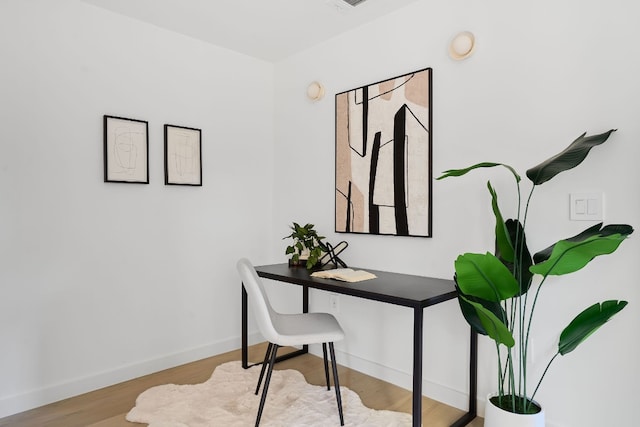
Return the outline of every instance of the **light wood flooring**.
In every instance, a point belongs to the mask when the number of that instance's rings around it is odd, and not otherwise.
[[[241,356],[240,349],[145,376],[4,418],[0,419],[0,427],[8,426],[25,427],[74,427],[78,426],[105,427],[134,427],[142,425],[125,421],[125,415],[134,405],[136,397],[145,390],[154,386],[168,383],[183,384],[192,384],[204,382],[209,378],[216,366],[229,361],[240,360]],[[348,368],[339,367],[340,386],[345,386],[358,393],[365,405],[371,408],[406,412],[411,413],[411,392]],[[464,413],[462,411],[424,397],[423,402],[423,427],[447,427]],[[323,385],[325,380],[322,359],[312,355],[307,354],[278,363],[275,369],[295,369],[303,373],[309,383]],[[263,356],[266,349],[266,344],[258,344],[250,348],[250,356],[257,361]],[[467,426],[472,427],[483,427],[482,418],[477,418]]]

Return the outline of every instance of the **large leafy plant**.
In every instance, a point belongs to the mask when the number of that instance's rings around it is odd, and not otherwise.
[[[499,163],[479,163],[466,168],[445,171],[438,179],[464,175],[479,168],[505,167],[515,179],[517,194],[516,218],[505,220],[499,207],[497,193],[489,181],[487,185],[495,218],[495,254],[464,253],[455,260],[455,276],[460,307],[465,318],[474,330],[491,338],[495,343],[498,362],[498,391],[492,402],[503,409],[520,414],[535,413],[541,409],[532,401],[549,368],[558,355],[567,355],[627,305],[626,301],[610,300],[594,304],[578,314],[560,334],[557,350],[539,379],[533,393],[529,394],[527,356],[530,350],[531,329],[540,291],[546,287],[549,277],[564,275],[580,270],[596,257],[614,252],[625,238],[634,231],[630,225],[594,225],[575,236],[564,239],[531,256],[526,241],[525,228],[529,206],[534,190],[560,173],[573,168],[581,163],[592,148],[605,142],[615,129],[602,134],[590,136],[581,135],[562,152],[526,171],[526,176],[533,184],[522,210],[521,178],[511,166]]]

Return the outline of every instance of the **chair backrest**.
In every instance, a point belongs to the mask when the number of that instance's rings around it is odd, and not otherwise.
[[[251,262],[247,258],[243,258],[238,261],[236,266],[248,295],[259,329],[261,333],[268,342],[275,343],[278,339],[279,335],[274,325],[275,319],[279,314],[271,307],[262,282]]]

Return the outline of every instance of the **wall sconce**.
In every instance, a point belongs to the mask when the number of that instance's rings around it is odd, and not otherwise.
[[[475,38],[472,32],[467,31],[463,31],[454,36],[449,45],[449,54],[452,59],[457,60],[462,60],[467,58],[472,55],[475,49]]]
[[[315,81],[310,84],[309,85],[307,89],[307,94],[308,98],[314,101],[318,101],[318,100],[322,99],[325,93],[325,90],[322,84],[316,81]]]

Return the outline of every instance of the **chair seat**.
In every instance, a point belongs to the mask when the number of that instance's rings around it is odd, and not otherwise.
[[[336,342],[344,339],[345,334],[340,325],[333,315],[326,313],[312,313],[290,314],[272,313],[274,326],[278,337],[272,341],[280,346],[294,346],[332,342]]]

